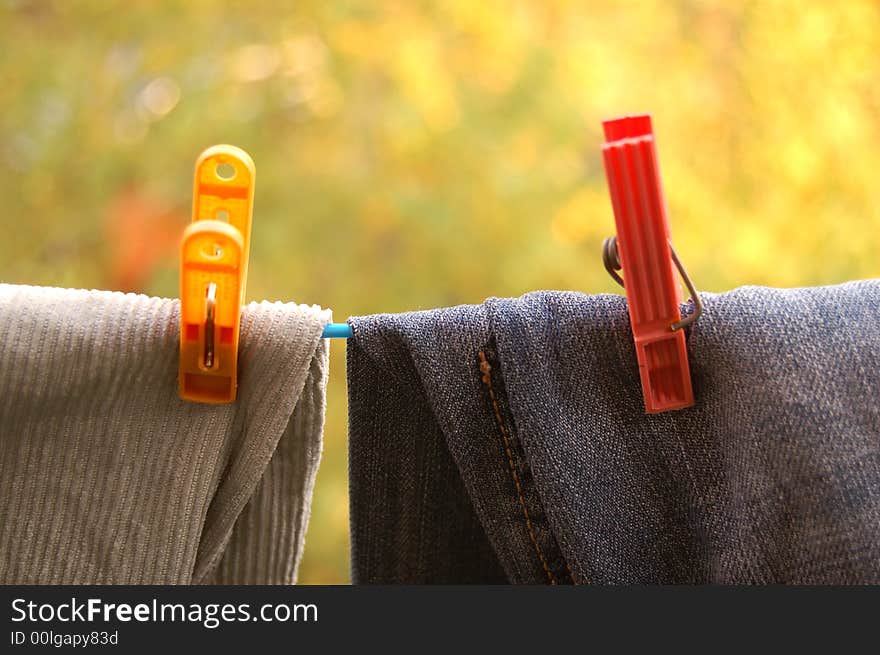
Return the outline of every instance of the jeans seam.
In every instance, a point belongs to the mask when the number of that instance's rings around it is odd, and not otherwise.
[[[479,351],[480,367],[483,382],[486,386],[493,409],[494,415],[501,434],[508,463],[508,468],[516,488],[519,501],[525,519],[527,531],[544,570],[551,585],[556,585],[557,583],[535,534],[530,515],[525,500],[521,483],[515,465],[512,451],[506,428],[502,419],[490,373],[492,368],[485,355],[484,351]]]

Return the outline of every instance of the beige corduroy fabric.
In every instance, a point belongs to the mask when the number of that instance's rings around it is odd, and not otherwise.
[[[179,302],[123,293],[0,285],[0,583],[45,584],[198,584],[287,584],[295,581],[321,449],[329,350],[320,335],[331,314],[317,307],[277,303],[251,303],[242,314],[238,399],[234,404],[216,406],[182,401],[177,396]]]

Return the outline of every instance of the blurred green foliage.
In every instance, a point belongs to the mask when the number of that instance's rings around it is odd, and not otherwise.
[[[166,296],[177,295],[177,238],[189,218],[193,160],[204,147],[229,142],[247,149],[257,164],[257,189],[248,296],[321,304],[345,316],[482,301],[488,295],[515,295],[542,287],[617,293],[600,262],[600,242],[614,228],[600,158],[600,120],[627,112],[653,113],[675,245],[699,287],[716,291],[743,284],[812,285],[880,275],[880,56],[880,8],[871,0],[833,3],[725,2],[422,1],[306,0],[295,3],[146,2],[0,0],[0,197],[0,280],[15,283],[120,289]],[[313,584],[348,579],[344,343],[334,342],[325,447],[300,579]]]

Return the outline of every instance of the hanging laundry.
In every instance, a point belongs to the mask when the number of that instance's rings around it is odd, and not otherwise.
[[[703,316],[686,329],[694,405],[677,411],[647,414],[627,304],[620,296],[541,291],[515,299],[490,299],[484,305],[350,319],[353,335],[348,344],[349,427],[353,581],[357,583],[721,583],[878,584],[880,576],[880,280],[826,287],[783,290],[747,287],[721,294],[703,293]]]
[[[277,303],[251,303],[242,310],[238,401],[221,405],[187,402],[178,397],[179,301],[121,293],[0,285],[0,584],[287,584],[295,582],[321,449],[329,350],[320,334],[331,313],[314,306]]]

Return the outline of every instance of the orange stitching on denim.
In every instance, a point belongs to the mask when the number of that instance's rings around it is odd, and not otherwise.
[[[492,369],[483,351],[479,351],[480,369],[482,375],[482,381],[487,387],[497,422],[501,432],[509,465],[509,469],[513,479],[526,522],[528,533],[550,582],[553,586],[557,584],[535,535],[519,478],[517,474],[511,447],[501,415],[490,374]]]

